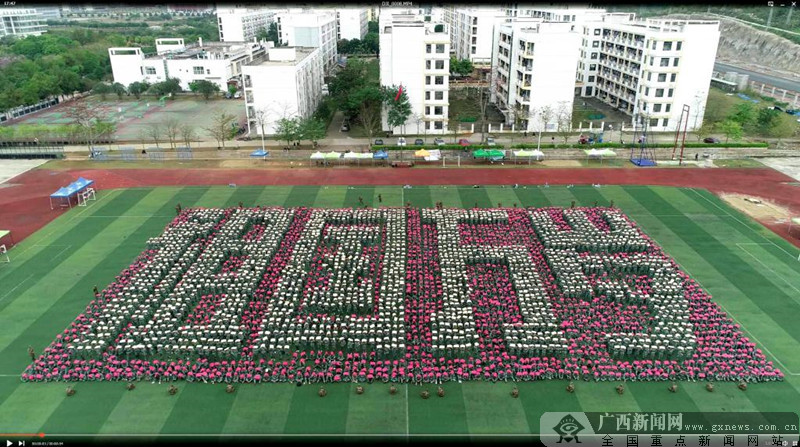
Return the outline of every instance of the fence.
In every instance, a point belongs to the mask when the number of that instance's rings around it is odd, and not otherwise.
[[[756,81],[750,81],[749,86],[752,89],[762,95],[771,97],[782,102],[787,102],[791,104],[793,108],[800,108],[800,92],[783,89]]]
[[[35,146],[31,145],[12,145],[0,144],[0,159],[29,159],[33,158],[52,159],[64,158],[64,150],[63,146],[59,146],[39,145]]]

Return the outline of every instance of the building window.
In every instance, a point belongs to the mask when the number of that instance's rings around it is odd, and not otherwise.
[[[204,67],[200,67],[196,66],[194,67],[193,68],[193,73],[196,75],[201,75],[205,73],[205,71]]]
[[[588,82],[595,82],[595,76],[588,76]]]
[[[657,42],[658,41],[654,40],[653,39],[651,48],[654,50],[656,49]]]
[[[437,130],[442,130],[443,128],[443,121],[435,121],[434,124],[434,128]]]
[[[663,121],[663,127],[667,127],[669,122],[669,119],[668,118],[664,118]]]
[[[436,85],[443,85],[444,83],[444,77],[442,76],[436,76],[434,81]]]
[[[426,106],[425,109],[425,115],[430,115],[430,106]]]
[[[599,47],[599,41],[593,41],[592,43],[592,47],[595,48]]]
[[[594,35],[597,36],[601,35],[600,34],[600,31],[602,30],[599,29],[595,29],[594,31]]]
[[[671,108],[671,104],[666,104],[665,111],[666,113],[670,112]]]
[[[677,67],[679,64],[679,58],[675,58],[673,63],[673,67]]]
[[[662,107],[662,104],[654,104],[653,109],[654,112],[660,112]]]
[[[658,82],[665,82],[666,80],[666,73],[662,73],[658,75]]]
[[[647,111],[647,105],[649,105],[645,102],[643,103],[642,104],[642,109],[643,111]]]
[[[672,82],[675,82],[676,80],[676,75],[674,72],[672,75],[671,73],[671,77],[670,81]]]
[[[676,49],[678,51],[680,51],[682,47],[682,42],[678,41],[680,42],[677,42]]]
[[[673,90],[675,89],[670,88],[668,92],[668,97],[672,97],[673,95]]]
[[[645,96],[649,96],[649,87],[646,87],[645,90]]]
[[[430,44],[426,44],[426,53],[430,54],[432,51],[432,45]]]
[[[430,70],[432,65],[430,60],[426,60],[426,69],[429,70]]]
[[[671,51],[672,47],[672,42],[666,41],[665,41],[663,45],[663,50],[666,51]]]
[[[667,67],[669,64],[669,58],[661,58],[660,61],[660,66],[663,67]]]
[[[650,58],[650,63],[649,65],[653,66],[654,64],[654,58],[652,55]]]
[[[431,83],[431,78],[430,76],[426,76],[426,81],[426,85],[430,85]]]
[[[664,95],[664,89],[656,89],[656,97],[663,97]]]
[[[591,87],[586,87],[585,92],[586,92],[585,95],[587,96],[591,96],[592,94],[593,88]]]
[[[658,125],[658,119],[656,118],[652,118],[654,119],[650,119],[649,125],[651,126],[649,127],[657,127]]]
[[[598,57],[598,53],[596,52],[592,52],[591,55],[591,59],[597,59]]]
[[[434,115],[442,115],[443,113],[443,107],[441,106],[435,106],[434,109]]]
[[[437,53],[441,54],[445,52],[445,45],[443,44],[436,44],[436,53]]]
[[[590,64],[589,67],[589,71],[596,71],[596,67],[598,67],[594,64]]]
[[[445,69],[445,61],[443,60],[439,60],[435,61],[435,67],[437,70],[441,70]]]
[[[437,100],[443,100],[444,98],[444,92],[442,91],[437,91],[433,94],[436,95],[433,97]]]
[[[156,69],[153,67],[145,67],[145,74],[150,75],[155,75],[156,73]]]
[[[431,98],[431,94],[430,96],[431,92],[430,91],[426,91],[425,94],[425,98],[426,100],[430,100]]]
[[[647,75],[647,80],[650,81],[651,81],[652,73],[653,72],[648,72]]]

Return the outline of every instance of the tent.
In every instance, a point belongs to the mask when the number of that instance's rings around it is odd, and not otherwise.
[[[520,150],[512,152],[516,158],[528,158],[529,164],[531,159],[534,158],[538,160],[542,159],[544,155],[543,151],[537,150]]]
[[[473,158],[482,158],[489,159],[495,161],[502,160],[505,156],[504,151],[493,149],[489,150],[479,149],[473,152]]]
[[[617,154],[613,151],[609,149],[591,149],[589,150],[583,150],[588,157],[599,158],[602,164],[603,157],[617,156]]]
[[[53,199],[55,198],[61,200],[61,206],[65,205],[64,204],[64,199],[66,199],[66,202],[71,209],[71,203],[70,198],[72,195],[77,193],[77,190],[71,189],[67,187],[60,187],[57,191],[50,195],[50,201],[51,209],[53,209]]]
[[[263,149],[259,149],[254,151],[250,154],[250,157],[256,158],[265,157],[269,155],[269,152]]]
[[[422,149],[415,151],[414,156],[417,157],[428,157],[430,156],[430,152],[423,148],[424,149]]]
[[[334,151],[330,151],[332,152],[326,153],[324,155],[324,159],[338,159],[340,158],[342,154]]]
[[[319,151],[314,153],[310,156],[310,159],[315,160],[320,160],[325,158],[325,154]]]
[[[429,155],[425,157],[426,162],[427,161],[437,161],[441,159],[441,151],[437,149],[436,150],[432,150],[428,151]]]
[[[487,151],[483,149],[478,149],[472,153],[474,159],[475,158],[485,158],[489,155],[487,155]]]
[[[388,152],[387,152],[383,150],[379,150],[373,154],[373,158],[376,159],[389,159]]]
[[[357,153],[353,151],[348,151],[350,152],[345,153],[343,157],[345,159],[356,159],[360,158],[358,153]]]

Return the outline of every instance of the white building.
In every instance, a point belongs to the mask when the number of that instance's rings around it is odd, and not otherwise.
[[[199,80],[206,80],[217,84],[221,91],[227,91],[227,82],[240,77],[242,65],[264,55],[272,42],[255,43],[251,42],[213,42],[203,43],[202,38],[197,44],[185,45],[183,39],[156,39],[156,55],[145,55],[140,48],[109,48],[109,54],[114,80],[126,86],[133,82],[144,81],[151,84],[165,81],[167,77],[179,79],[182,89],[189,90],[189,83]]]
[[[582,28],[583,46],[577,87],[581,95],[595,97],[638,120],[646,119],[649,131],[674,131],[679,123],[683,105],[689,105],[688,129],[693,130],[702,124],[720,34],[718,21],[692,20],[633,20],[633,14],[615,14],[596,21],[587,21]]]
[[[491,64],[493,44],[494,27],[505,22],[507,18],[505,8],[497,7],[469,8],[449,7],[443,10],[444,21],[450,26],[450,31],[452,47],[451,48],[456,58],[460,60],[468,59],[477,64]]]
[[[539,131],[555,131],[558,127],[558,115],[567,113],[571,116],[574,97],[575,79],[579,56],[580,35],[575,24],[546,22],[541,19],[517,19],[495,27],[492,62],[493,74],[492,97],[497,106],[505,115],[507,124],[514,124],[516,130]],[[551,113],[541,113],[547,110]]]
[[[242,42],[246,41],[250,42],[254,41],[261,30],[268,30],[270,24],[274,22],[275,11],[261,8],[223,7],[218,6],[216,11],[220,40],[223,42]]]
[[[274,135],[277,121],[283,118],[308,118],[316,111],[322,96],[323,74],[323,64],[320,48],[302,47],[280,47],[269,49],[268,54],[242,67],[247,115],[248,129],[251,135],[261,135],[261,122],[264,122],[264,135]]]
[[[383,129],[398,133],[433,134],[443,134],[447,132],[449,107],[449,72],[450,40],[447,25],[442,23],[425,22],[423,17],[415,13],[404,14],[382,8],[379,24],[380,52],[380,79],[383,86],[402,86],[410,102],[412,113],[405,126],[390,129],[387,120],[387,110],[384,106],[382,121]]]
[[[47,26],[45,21],[35,8],[5,8],[0,10],[0,36],[15,35],[21,37],[32,36],[38,36],[47,31]]]
[[[35,8],[38,13],[43,21],[52,20],[60,20],[62,17],[61,8],[58,6],[48,6],[40,5]]]
[[[320,49],[324,69],[326,73],[332,69],[336,63],[337,54],[337,33],[336,16],[334,12],[308,11],[293,11],[285,12],[276,14],[276,20],[281,43],[291,46],[304,47],[315,47]]]
[[[346,39],[350,40],[357,39],[363,39],[368,30],[368,10],[365,8],[337,8],[336,12],[338,32],[337,40]]]

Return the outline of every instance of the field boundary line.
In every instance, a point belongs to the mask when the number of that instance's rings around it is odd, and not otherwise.
[[[793,260],[798,258],[787,251],[782,247],[778,245],[774,242],[769,240],[767,237],[751,228],[750,227],[728,211],[701,194],[694,188],[690,188],[691,191],[708,202],[727,214],[727,215],[735,220],[758,235],[772,245],[789,255]]]
[[[800,373],[793,372],[783,364],[783,363],[777,356],[772,353],[764,343],[760,342],[750,330],[730,312],[721,303],[716,300],[711,301],[724,310],[726,314],[738,324],[742,329],[745,332],[769,354],[785,370],[786,374],[794,376],[800,376]],[[702,289],[710,294],[709,289],[702,284],[699,280],[674,257],[672,257],[673,261],[680,266],[683,271],[694,281],[701,286]]]
[[[770,267],[765,264],[759,259],[754,255],[743,247],[739,243],[735,244],[742,250],[749,255],[776,276],[782,280],[793,289],[800,294],[800,289],[799,289],[790,283],[784,278],[776,272]],[[796,296],[792,296],[792,299],[800,305],[800,300]]]
[[[19,283],[19,284],[9,291],[2,297],[0,297],[0,301],[2,301],[6,298],[15,290],[25,282],[35,275],[32,274],[30,275]]]

